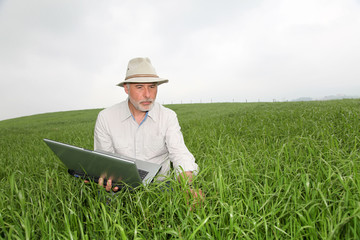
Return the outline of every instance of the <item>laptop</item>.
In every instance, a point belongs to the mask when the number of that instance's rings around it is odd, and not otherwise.
[[[106,183],[107,179],[112,179],[113,185],[121,187],[123,183],[134,188],[142,184],[146,185],[150,183],[156,175],[160,169],[162,165],[131,158],[127,158],[114,154],[106,152],[94,151],[67,144],[48,139],[44,139],[45,142],[50,148],[65,165],[68,169],[69,173],[76,177],[79,177],[97,182],[99,177],[104,177],[104,183]]]

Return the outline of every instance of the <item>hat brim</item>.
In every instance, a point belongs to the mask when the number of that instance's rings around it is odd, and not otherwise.
[[[168,81],[168,79],[158,78],[144,77],[142,78],[132,78],[119,83],[119,84],[116,85],[122,87],[125,85],[123,84],[132,83],[157,83],[158,85],[169,82]]]

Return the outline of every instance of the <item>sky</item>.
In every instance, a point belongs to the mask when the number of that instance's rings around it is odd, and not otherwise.
[[[0,0],[0,120],[41,113],[84,109],[105,108],[124,100],[127,96],[123,88],[115,86],[125,78],[128,61],[136,57],[149,57],[160,77],[169,79],[169,83],[159,86],[157,100],[160,104],[207,102],[286,101],[306,97],[317,99],[332,95],[360,96],[360,0],[227,0],[223,1],[207,0],[121,0],[51,0]]]

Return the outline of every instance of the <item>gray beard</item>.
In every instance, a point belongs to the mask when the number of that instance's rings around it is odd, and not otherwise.
[[[144,109],[139,105],[141,104],[136,103],[132,98],[128,97],[129,100],[135,108],[136,109],[140,111],[145,112],[149,111],[153,108],[155,100],[154,99],[148,109]]]

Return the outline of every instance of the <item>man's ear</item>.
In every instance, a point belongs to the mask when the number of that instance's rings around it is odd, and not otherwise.
[[[129,92],[129,88],[128,90],[129,85],[128,84],[124,84],[124,89],[127,95]]]

